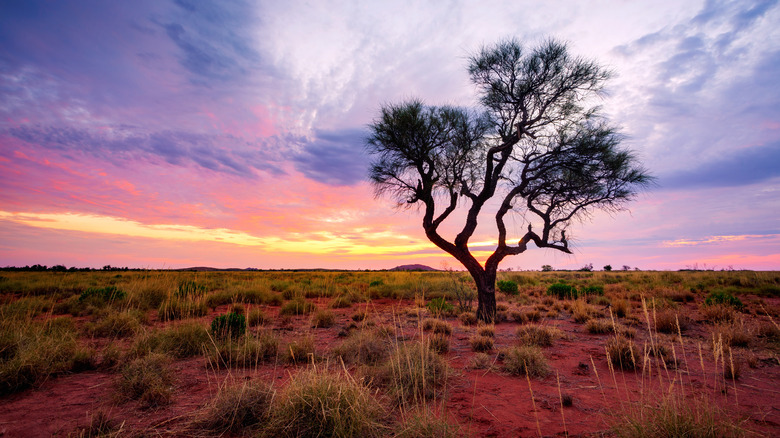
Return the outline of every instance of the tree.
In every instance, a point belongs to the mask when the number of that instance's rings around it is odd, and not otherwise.
[[[551,40],[529,50],[515,40],[508,40],[483,49],[469,59],[468,73],[479,92],[481,108],[477,110],[448,106],[429,106],[418,100],[381,106],[379,117],[372,122],[365,149],[373,156],[369,174],[376,194],[393,197],[398,206],[420,206],[423,211],[422,225],[428,239],[463,264],[476,283],[478,302],[477,318],[486,322],[495,321],[495,282],[498,265],[505,257],[525,253],[531,241],[538,247],[571,253],[566,232],[571,222],[598,209],[616,211],[652,180],[630,151],[619,147],[622,137],[591,102],[599,96],[610,73],[594,62],[571,56],[564,44]],[[482,265],[471,252],[467,244],[478,226],[478,215],[493,205],[498,246]],[[441,224],[452,217],[458,207],[464,207],[465,223],[454,238],[449,240],[439,232]],[[528,230],[514,243],[509,243],[505,218],[509,212],[516,213]]]
[[[603,268],[604,271],[612,271],[612,266],[610,265],[605,265]]]

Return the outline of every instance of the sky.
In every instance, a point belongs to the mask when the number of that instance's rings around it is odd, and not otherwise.
[[[367,179],[369,158],[363,148],[368,129],[382,105],[418,98],[431,105],[477,106],[478,96],[466,73],[468,58],[482,48],[511,37],[531,47],[550,37],[566,42],[572,54],[592,59],[615,73],[601,102],[602,110],[626,137],[623,145],[634,150],[658,182],[617,213],[596,213],[569,228],[572,255],[532,246],[525,253],[505,259],[500,267],[527,271],[548,264],[558,269],[576,269],[585,265],[670,270],[690,268],[780,270],[780,4],[776,1],[615,0],[487,1],[255,1],[135,0],[131,2],[11,0],[0,2],[0,266],[55,265],[86,267],[182,268],[187,267],[382,269],[412,263],[459,269],[458,263],[426,240],[419,210],[394,208],[392,200],[375,197]],[[482,261],[496,242],[495,228],[488,213],[470,244]],[[519,237],[525,229],[521,216],[508,221],[509,233]],[[462,226],[460,210],[447,230]]]

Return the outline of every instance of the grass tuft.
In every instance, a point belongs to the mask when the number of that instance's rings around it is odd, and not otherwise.
[[[527,375],[531,377],[545,377],[549,372],[549,367],[546,359],[542,351],[538,346],[532,345],[526,345],[518,347],[512,347],[504,351],[504,360],[503,369],[507,372],[513,375]]]
[[[271,412],[266,431],[268,436],[291,437],[378,437],[384,433],[385,428],[380,421],[385,414],[383,407],[367,387],[345,373],[331,371],[325,368],[309,368],[294,375],[272,405]]]

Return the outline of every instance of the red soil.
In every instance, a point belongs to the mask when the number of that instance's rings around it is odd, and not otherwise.
[[[723,380],[722,371],[714,362],[711,348],[706,340],[709,328],[703,324],[693,324],[683,337],[684,353],[676,336],[659,335],[674,344],[679,366],[678,370],[653,367],[651,371],[611,372],[604,349],[608,335],[594,335],[586,332],[583,325],[572,322],[569,314],[563,310],[557,318],[544,320],[543,324],[555,325],[568,335],[544,350],[553,373],[542,379],[511,376],[500,371],[500,360],[493,371],[469,369],[469,360],[473,355],[468,340],[475,329],[461,326],[457,318],[447,318],[454,328],[449,352],[445,356],[455,371],[449,382],[442,412],[461,425],[468,436],[514,437],[519,436],[558,436],[583,437],[608,435],[622,408],[630,408],[640,402],[652,404],[674,382],[673,392],[691,399],[705,397],[708,403],[717,405],[743,422],[743,426],[763,436],[780,436],[780,364],[775,353],[758,350],[754,369],[743,363],[741,376],[736,382]],[[208,367],[206,359],[197,357],[173,363],[177,378],[176,391],[172,404],[156,410],[141,409],[136,401],[118,402],[115,398],[115,372],[91,371],[52,378],[38,388],[3,397],[0,401],[0,436],[25,437],[68,435],[78,427],[87,425],[93,413],[102,409],[123,423],[122,429],[131,433],[176,436],[187,435],[185,425],[225,382],[249,379],[272,381],[280,387],[297,366],[266,364],[250,369],[215,370]],[[334,310],[338,321],[332,328],[310,329],[307,317],[295,317],[284,324],[280,317],[272,327],[285,340],[304,333],[315,334],[318,352],[325,352],[340,342],[339,331],[352,322],[350,317],[363,305]],[[419,335],[418,318],[412,314],[414,303],[383,299],[372,301],[367,310],[374,323],[393,325],[407,337]],[[496,326],[496,351],[517,344],[515,333],[518,323],[504,322]],[[649,338],[645,325],[639,325],[635,342],[641,347]],[[571,396],[574,404],[562,408],[560,394]],[[696,305],[687,304],[686,310],[697,320]],[[314,300],[321,309],[327,306],[328,299]],[[265,310],[272,315],[278,308],[269,307]],[[204,325],[213,318],[211,314],[203,318]]]

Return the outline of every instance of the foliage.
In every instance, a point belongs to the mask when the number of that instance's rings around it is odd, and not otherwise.
[[[495,278],[499,263],[506,257],[525,252],[531,241],[537,246],[571,253],[565,233],[571,221],[595,210],[617,210],[653,179],[639,165],[632,153],[619,147],[622,138],[590,102],[601,92],[610,73],[593,62],[571,56],[565,45],[551,39],[528,51],[516,40],[507,40],[483,49],[470,59],[468,70],[471,80],[479,91],[483,112],[448,106],[428,106],[417,100],[382,106],[378,119],[371,124],[366,146],[374,159],[370,167],[370,177],[377,195],[388,195],[400,206],[420,203],[424,208],[422,224],[428,238],[437,246],[457,259],[472,275],[478,290],[478,318],[492,323],[495,316]],[[487,205],[498,205],[495,217],[499,244],[482,266],[468,249],[468,242],[477,228],[479,215]],[[460,204],[465,204],[468,211],[463,228],[451,242],[438,233],[440,226]],[[512,210],[527,224],[528,230],[516,244],[508,244],[505,217]],[[499,192],[499,202],[488,203]]]
[[[246,331],[246,319],[243,315],[232,312],[225,315],[219,315],[212,320],[211,327],[211,331],[215,338],[222,339],[228,337],[237,338],[243,336]]]
[[[549,286],[547,290],[547,295],[555,296],[559,299],[573,299],[578,298],[579,294],[575,287],[567,284],[561,283],[554,283]]]
[[[705,305],[710,306],[718,304],[727,305],[739,309],[743,309],[743,304],[740,299],[732,295],[730,292],[722,290],[716,290],[709,293],[705,300]]]
[[[510,280],[499,280],[497,283],[498,290],[504,293],[514,295],[518,293],[518,285],[516,281]]]
[[[438,297],[431,300],[427,305],[428,310],[434,315],[440,315],[446,313],[450,313],[454,311],[454,307],[450,304],[442,297]]]

